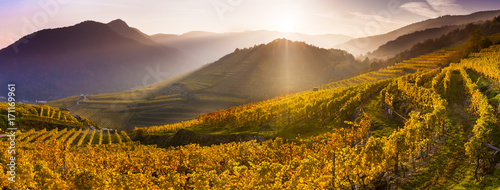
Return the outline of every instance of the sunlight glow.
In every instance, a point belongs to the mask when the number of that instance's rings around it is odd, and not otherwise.
[[[283,20],[281,24],[281,28],[280,31],[283,32],[293,32],[294,28],[294,23],[293,21],[289,19],[284,19],[286,20]]]

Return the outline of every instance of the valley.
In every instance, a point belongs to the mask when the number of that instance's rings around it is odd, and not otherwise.
[[[200,114],[228,108],[252,102],[264,100],[285,94],[307,90],[325,83],[347,77],[367,67],[366,63],[356,61],[353,56],[344,51],[332,49],[328,50],[316,47],[300,42],[295,42],[284,39],[277,39],[272,42],[238,50],[220,59],[197,70],[178,77],[145,87],[119,93],[88,95],[86,100],[79,96],[75,96],[51,102],[48,105],[59,107],[71,107],[72,113],[86,117],[100,124],[116,129],[130,129],[136,126],[140,127],[179,122],[196,118]]]

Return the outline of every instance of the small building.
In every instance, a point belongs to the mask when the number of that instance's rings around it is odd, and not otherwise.
[[[48,102],[46,101],[39,100],[41,101],[37,100],[36,99],[36,104],[39,105],[44,105]]]
[[[83,97],[84,100],[87,100],[87,96],[84,94],[79,95],[82,97]]]

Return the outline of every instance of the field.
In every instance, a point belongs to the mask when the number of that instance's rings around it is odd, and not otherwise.
[[[16,112],[13,114],[16,118],[17,126],[19,129],[26,130],[35,129],[40,130],[44,128],[63,127],[72,127],[81,128],[85,126],[93,126],[100,127],[94,123],[86,118],[81,116],[76,117],[70,114],[68,110],[48,106],[44,105],[36,105],[18,104],[16,108]],[[5,131],[7,127],[7,117],[9,104],[5,103],[0,103],[0,128]]]

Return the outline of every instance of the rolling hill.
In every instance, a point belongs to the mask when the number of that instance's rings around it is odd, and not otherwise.
[[[262,100],[293,92],[297,92],[313,88],[325,83],[341,79],[360,72],[364,68],[368,67],[367,63],[361,63],[355,60],[353,56],[344,51],[332,49],[323,49],[301,42],[294,42],[284,39],[278,39],[266,44],[257,45],[251,48],[238,49],[215,62],[204,66],[197,70],[172,79],[155,84],[147,87],[114,94],[103,94],[89,95],[85,98],[76,96],[50,102],[49,105],[61,107],[70,107],[72,113],[84,116],[106,127],[119,129],[125,127],[146,126],[177,122],[195,118],[201,113],[213,111],[250,102]]]
[[[181,35],[165,34],[160,34],[152,35],[151,37],[155,42],[179,49],[185,53],[198,58],[199,63],[204,64],[218,60],[221,57],[232,52],[237,48],[242,48],[251,47],[257,44],[267,43],[278,38],[284,38],[295,41],[302,41],[323,48],[328,49],[332,48],[336,45],[352,39],[352,37],[334,34],[316,35],[310,35],[298,33],[285,33],[261,30],[259,31],[230,32],[228,33],[217,33],[198,31],[189,32]]]
[[[371,52],[375,50],[382,45],[399,37],[408,34],[428,29],[435,28],[440,28],[444,26],[462,25],[472,23],[494,19],[493,18],[500,15],[500,10],[496,10],[494,11],[486,11],[478,12],[467,15],[462,15],[450,16],[450,15],[438,17],[439,18],[430,19],[415,23],[409,25],[393,31],[384,34],[359,38],[352,39],[342,44],[336,46],[334,48],[343,49],[355,55],[366,54],[367,52]],[[441,32],[433,34],[433,38],[439,37],[443,33]]]
[[[1,70],[0,79],[2,85],[14,81],[19,87],[18,91],[20,100],[52,100],[69,96],[81,94],[112,92],[118,92],[150,84],[195,68],[191,63],[189,58],[175,49],[166,47],[155,43],[136,29],[128,27],[126,23],[120,20],[116,20],[106,24],[91,21],[87,21],[68,27],[42,30],[24,37],[12,45],[0,50],[0,66],[10,69]],[[1,89],[1,93],[6,94],[5,89]]]

